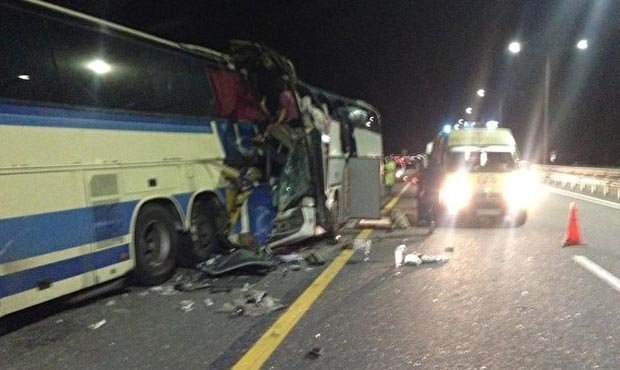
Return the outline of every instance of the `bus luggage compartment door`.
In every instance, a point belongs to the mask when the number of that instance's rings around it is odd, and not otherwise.
[[[367,218],[376,219],[380,218],[381,186],[380,163],[381,159],[377,158],[349,158],[345,168],[345,202],[344,207],[347,218]]]

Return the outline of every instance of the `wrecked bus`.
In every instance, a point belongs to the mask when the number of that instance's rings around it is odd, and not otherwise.
[[[307,238],[324,230],[333,231],[348,216],[373,211],[354,209],[364,202],[353,195],[370,196],[379,185],[378,165],[381,156],[380,123],[376,110],[366,104],[312,88],[296,80],[291,64],[283,65],[300,114],[300,123],[283,142],[272,137],[256,141],[266,129],[260,123],[268,119],[260,107],[254,77],[261,74],[227,54],[170,41],[36,0],[13,0],[0,3],[0,30],[3,38],[0,84],[0,316],[129,274],[142,284],[159,284],[172,276],[178,264],[193,265],[207,259],[222,243],[224,230],[233,246],[243,244],[245,233],[252,236],[247,245],[280,245]],[[309,110],[298,105],[307,96],[313,107],[322,110],[329,125],[318,130],[317,122],[308,118]]]
[[[207,255],[223,214],[223,196],[228,174],[233,177],[236,173],[223,164],[225,155],[217,128],[227,120],[218,115],[210,75],[227,66],[224,54],[214,53],[207,57],[189,51],[178,44],[56,6],[37,1],[4,1],[0,6],[1,55],[0,76],[0,316],[131,273],[142,284],[158,284],[170,278],[179,262],[194,263]]]
[[[378,217],[380,188],[379,163],[382,153],[381,122],[377,110],[365,102],[340,96],[310,85],[298,79],[292,63],[286,58],[262,44],[243,41],[232,41],[229,53],[231,62],[238,73],[246,76],[256,101],[261,103],[263,112],[271,112],[272,116],[262,117],[267,123],[260,123],[261,119],[243,123],[245,130],[238,125],[225,136],[224,143],[236,143],[227,150],[227,163],[243,173],[249,168],[257,167],[260,188],[256,197],[251,194],[231,212],[229,242],[246,246],[256,246],[264,244],[274,247],[296,242],[326,232],[334,234],[342,222],[350,217]],[[290,124],[276,126],[276,132],[259,144],[251,138],[269,131],[269,121],[280,113],[278,104],[269,105],[269,99],[277,101],[288,91],[295,102],[296,117]],[[232,157],[239,159],[235,164],[231,162]],[[216,85],[215,91],[224,90]],[[265,192],[265,188],[271,189],[271,193]],[[357,196],[361,201],[354,201]]]

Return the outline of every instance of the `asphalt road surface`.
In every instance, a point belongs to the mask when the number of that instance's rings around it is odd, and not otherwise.
[[[361,253],[356,251],[318,297],[309,301],[309,310],[290,326],[282,342],[268,349],[263,369],[616,369],[620,367],[620,283],[613,278],[620,275],[620,210],[560,195],[548,193],[530,213],[527,223],[521,228],[486,228],[440,227],[430,236],[415,228],[402,232],[373,231],[370,237],[373,241],[368,262]],[[165,296],[143,288],[128,288],[75,305],[54,302],[8,317],[12,332],[0,338],[0,362],[2,369],[98,369],[197,368],[226,369],[236,364],[245,354],[254,352],[258,340],[278,319],[293,314],[285,309],[258,317],[233,317],[215,310],[234,295],[230,293],[209,294],[202,291]],[[222,283],[242,286],[246,281],[295,307],[306,287],[319,286],[322,280],[315,280],[334,258],[342,253],[339,247],[318,241],[311,247],[327,256],[327,265],[307,270],[283,272],[284,266],[264,277],[239,276],[223,279]],[[405,242],[409,252],[444,254],[450,258],[446,264],[394,267],[394,247]],[[572,200],[577,202],[585,246],[561,248],[566,227],[568,206]],[[396,207],[411,211],[413,198],[410,190],[404,193]],[[195,309],[184,313],[180,308],[181,300],[195,300]],[[106,324],[97,330],[88,330],[88,325],[106,318]],[[322,348],[319,356],[310,359],[306,354],[315,347]],[[202,302],[211,297],[215,304],[209,307]]]

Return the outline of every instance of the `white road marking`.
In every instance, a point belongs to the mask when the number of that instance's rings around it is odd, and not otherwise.
[[[620,203],[613,202],[611,201],[605,200],[590,196],[561,189],[555,188],[547,185],[547,190],[554,193],[571,197],[582,200],[588,201],[597,204],[609,207],[611,208],[620,209]]]
[[[572,258],[574,261],[599,278],[608,284],[616,290],[620,292],[620,280],[602,267],[597,264],[586,257],[581,255],[574,255]]]

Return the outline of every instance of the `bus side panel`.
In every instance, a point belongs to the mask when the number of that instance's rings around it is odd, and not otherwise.
[[[368,130],[357,127],[354,131],[353,135],[356,143],[358,157],[368,157],[379,158],[383,156],[382,143],[382,139],[381,134]]]
[[[0,313],[4,314],[54,298],[89,286],[94,284],[94,274],[89,272],[84,256],[92,252],[93,231],[89,216],[90,212],[85,208],[85,198],[83,182],[79,171],[25,173],[11,173],[0,171],[0,247]],[[68,280],[60,285],[60,280]]]

